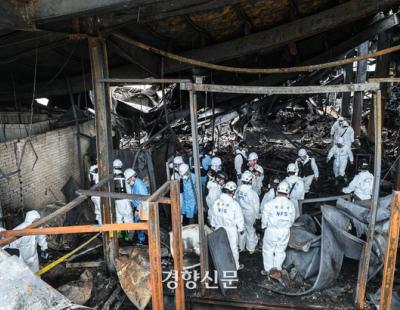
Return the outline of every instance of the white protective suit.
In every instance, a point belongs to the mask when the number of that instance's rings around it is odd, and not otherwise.
[[[99,225],[102,225],[102,218],[100,201],[100,197],[96,196],[91,196],[91,201],[93,202],[94,206],[95,219]],[[92,165],[89,170],[89,180],[93,180],[96,185],[99,181],[99,177],[98,173],[93,172],[97,169],[97,165]]]
[[[354,131],[352,127],[345,121],[344,121],[342,126],[338,129],[337,134],[335,137],[335,142],[340,137],[344,138],[343,139],[344,144],[348,146],[351,150],[352,144],[353,142],[354,144]],[[348,125],[347,126],[347,127],[344,126]]]
[[[213,216],[211,222],[211,226],[217,229],[221,227],[225,229],[227,233],[229,242],[236,265],[237,270],[239,266],[238,235],[244,230],[244,220],[242,212],[239,204],[228,194],[222,193],[219,199],[214,203],[213,208]]]
[[[335,158],[333,164],[333,170],[335,177],[341,176],[345,176],[346,169],[349,158],[352,163],[353,161],[353,154],[350,148],[346,145],[344,145],[340,148],[335,144],[329,151],[327,159],[329,160],[333,157]]]
[[[337,136],[339,131],[342,126],[340,125],[340,121],[344,122],[342,118],[338,118],[334,123],[331,128],[330,134],[332,138],[333,136],[333,141],[331,142],[335,143],[336,141]]]
[[[258,239],[254,225],[256,219],[260,218],[260,204],[259,197],[250,184],[243,184],[238,187],[235,195],[235,199],[240,205],[243,214],[245,227],[245,233],[239,237],[239,248],[241,252],[246,248],[250,252],[254,251],[258,243]]]
[[[300,211],[298,203],[298,200],[303,200],[305,195],[305,188],[303,180],[299,177],[295,175],[292,175],[285,178],[284,181],[288,183],[290,187],[289,193],[288,197],[292,202],[295,208],[295,219],[297,219],[300,215]]]
[[[206,202],[208,207],[208,219],[210,222],[211,223],[213,208],[214,203],[218,200],[222,192],[221,190],[221,186],[215,182],[213,181],[209,181],[207,184],[208,194],[206,198]]]
[[[307,156],[305,160],[300,159],[299,157],[295,162],[295,166],[296,164],[297,171],[300,171],[301,165],[307,165],[309,161],[310,163],[313,174],[301,177],[304,183],[305,191],[307,194],[309,191],[314,178],[319,178],[319,171],[318,167],[314,158],[310,158],[307,154]]]
[[[284,196],[277,196],[276,198],[265,204],[262,215],[262,229],[266,228],[263,241],[263,251],[262,249],[264,270],[268,272],[273,268],[280,270],[282,269],[282,263],[284,262],[286,255],[285,251],[290,237],[290,228],[295,220],[295,208],[292,202]]]
[[[263,168],[259,165],[257,164],[255,168],[251,168],[250,166],[249,171],[251,171],[254,175],[252,181],[252,189],[259,195],[261,194],[262,184],[264,177],[264,172]],[[255,176],[254,171],[257,170],[260,172],[260,176]]]
[[[265,193],[261,203],[260,206],[260,214],[264,213],[263,212],[264,207],[266,203],[272,200],[276,197],[276,190],[273,188],[272,188],[267,192]]]
[[[117,223],[133,223],[133,211],[130,200],[126,199],[115,200],[116,215],[116,219]]]
[[[361,200],[368,200],[372,198],[373,184],[374,176],[368,171],[364,170],[364,171],[359,172],[350,183],[349,185],[341,190],[345,193],[348,194],[352,192]]]
[[[234,163],[234,167],[236,172],[237,178],[237,184],[240,185],[241,183],[241,175],[246,169],[246,161],[247,156],[245,150],[236,150],[235,154]]]
[[[27,236],[23,236],[16,240],[12,242],[9,246],[9,248],[14,248],[20,250],[20,257],[29,268],[34,272],[39,271],[39,260],[37,250],[37,246],[38,244],[43,252],[48,248],[46,239],[46,235],[29,235]],[[13,230],[20,230],[26,228],[32,224],[36,220],[40,219],[40,215],[36,210],[31,211],[27,212],[24,222],[14,228]]]

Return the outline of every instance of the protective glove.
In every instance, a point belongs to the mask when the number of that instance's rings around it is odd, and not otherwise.
[[[45,260],[47,260],[49,256],[48,252],[45,250],[43,251],[41,251],[40,257]]]

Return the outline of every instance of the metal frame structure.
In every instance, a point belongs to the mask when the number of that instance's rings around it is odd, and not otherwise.
[[[172,247],[174,252],[174,269],[176,272],[176,278],[177,286],[175,296],[175,305],[177,310],[185,310],[184,285],[182,276],[183,268],[183,257],[182,238],[180,222],[180,214],[179,181],[168,181],[162,185],[159,189],[150,196],[130,195],[126,195],[109,192],[98,192],[94,190],[100,188],[110,180],[111,176],[102,180],[88,191],[78,190],[79,196],[69,203],[47,216],[34,223],[25,229],[17,230],[8,230],[1,232],[6,238],[0,241],[0,246],[8,244],[13,241],[19,236],[34,235],[74,234],[81,233],[96,233],[101,232],[108,235],[115,231],[128,230],[143,230],[148,231],[150,271],[150,278],[152,293],[152,308],[155,310],[164,310],[161,257],[158,203],[171,204],[172,223],[174,240]],[[140,200],[148,202],[149,206],[149,219],[145,222],[119,224],[113,223],[98,225],[86,225],[38,228],[42,225],[58,216],[66,213],[79,205],[90,197],[86,194],[110,198],[119,198]],[[163,197],[170,191],[170,198]]]
[[[198,150],[197,127],[197,114],[195,109],[196,105],[196,92],[209,92],[266,95],[286,95],[290,94],[294,95],[339,92],[354,92],[369,91],[374,92],[374,119],[375,141],[374,164],[374,185],[371,203],[371,217],[369,223],[366,243],[359,268],[355,304],[358,309],[363,309],[365,306],[365,297],[368,271],[371,255],[375,226],[379,194],[381,169],[382,149],[381,132],[382,128],[381,115],[381,97],[380,82],[389,82],[387,81],[379,81],[372,83],[348,84],[337,85],[315,86],[263,87],[253,86],[219,85],[203,84],[195,80],[195,83],[190,83],[184,82],[180,84],[180,89],[185,90],[189,92],[193,144],[197,144],[197,148],[193,147],[193,151]],[[388,278],[383,278],[383,287],[387,289],[382,292],[381,299],[385,298],[390,300],[391,296],[390,283],[392,286],[394,269],[393,258],[388,258],[389,253],[393,253],[393,242],[398,239],[398,232],[396,237],[394,232],[398,227],[398,214],[396,219],[392,219],[393,224],[393,235],[388,246],[388,250],[385,257],[385,274]],[[393,200],[396,209],[400,208],[398,204],[399,198]],[[194,152],[194,158],[196,166],[199,167],[196,163],[196,156],[198,164],[198,153]],[[205,266],[204,260],[200,262],[203,270]],[[199,179],[200,176],[199,171],[195,171]],[[205,248],[206,244],[202,244],[201,249]],[[204,243],[205,236],[199,236],[202,237]],[[201,196],[197,199],[201,202]],[[199,210],[199,219],[200,217],[200,208]],[[199,220],[199,225],[202,224]]]

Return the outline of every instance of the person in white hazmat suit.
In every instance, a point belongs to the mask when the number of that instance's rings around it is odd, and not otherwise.
[[[184,163],[182,156],[175,156],[173,160],[173,163],[170,164],[170,168],[174,168],[173,169],[171,176],[171,180],[180,180],[179,170],[179,166]]]
[[[241,180],[241,176],[244,171],[246,171],[247,167],[247,153],[248,149],[247,148],[247,144],[243,141],[241,142],[240,142],[237,150],[235,151],[234,166],[236,172],[238,185],[240,185]]]
[[[291,200],[295,207],[295,218],[297,219],[300,215],[300,211],[299,207],[298,200],[303,200],[305,195],[305,188],[303,180],[298,175],[297,177],[297,172],[298,172],[295,164],[294,163],[290,163],[287,168],[288,178],[287,176],[284,180],[289,186],[288,198]]]
[[[331,128],[330,135],[331,135],[332,143],[335,144],[336,142],[337,137],[338,139],[339,132],[342,127],[344,121],[345,121],[343,117],[341,115],[334,123]]]
[[[220,196],[222,192],[222,188],[226,180],[226,176],[222,172],[218,172],[216,175],[214,180],[210,180],[207,185],[207,187],[208,193],[206,197],[206,201],[208,208],[208,221],[211,223],[213,208],[212,208],[215,202]]]
[[[374,176],[368,170],[369,166],[367,162],[363,161],[361,164],[361,170],[353,179],[348,186],[342,189],[343,193],[349,194],[354,192],[354,198],[357,202],[357,200],[367,200],[371,199],[372,195],[373,188]]]
[[[99,225],[102,225],[102,216],[100,202],[100,197],[96,196],[91,196],[91,201],[93,202],[94,206],[95,219]],[[89,174],[90,186],[92,186],[98,183],[99,181],[98,167],[97,164],[95,164],[90,166],[89,170]]]
[[[353,142],[354,144],[354,131],[347,121],[343,121],[342,125],[338,130],[336,141],[339,137],[343,138],[344,145],[348,146],[351,150],[352,144]]]
[[[264,177],[264,171],[262,167],[257,163],[258,159],[258,155],[254,152],[253,152],[249,154],[248,159],[248,170],[253,173],[254,176],[252,182],[252,187],[255,192],[259,195],[261,194],[261,191],[263,183],[262,184]]]
[[[319,176],[319,171],[318,167],[314,158],[310,157],[305,149],[301,149],[297,152],[299,157],[295,162],[296,167],[298,172],[298,176],[301,177],[304,183],[305,188],[305,192],[308,193],[310,189],[311,185],[314,180],[318,180]]]
[[[327,157],[327,163],[332,159],[330,158],[334,157],[333,168],[333,170],[335,178],[342,177],[346,176],[345,175],[345,174],[348,161],[349,159],[352,165],[354,160],[352,151],[351,150],[347,145],[344,145],[344,141],[342,137],[339,137],[336,143],[330,150]]]
[[[253,176],[251,172],[245,171],[242,175],[242,184],[238,188],[236,192],[235,197],[236,201],[240,204],[242,211],[244,219],[245,227],[245,233],[239,237],[239,248],[241,252],[246,248],[250,254],[253,254],[257,245],[258,241],[258,237],[255,230],[254,225],[255,221],[260,218],[260,202],[258,194],[252,189],[252,182]]]
[[[289,241],[290,233],[290,229],[295,220],[295,207],[291,201],[287,197],[290,190],[289,184],[284,181],[279,184],[277,191],[277,197],[267,203],[266,204],[263,210],[261,227],[265,230],[264,235],[262,252],[263,256],[263,264],[264,270],[260,271],[262,275],[267,275],[273,269],[282,270],[282,265],[286,256],[286,248]]]
[[[42,250],[41,257],[44,258],[48,258],[47,249],[48,247],[46,237],[45,235],[29,235],[27,236],[23,236],[14,241],[10,243],[9,248],[18,249],[20,253],[20,257],[29,268],[34,272],[39,271],[39,259],[37,249],[38,244]],[[26,213],[25,221],[23,222],[12,230],[21,230],[26,228],[36,221],[40,219],[40,215],[37,211],[33,210]]]
[[[227,234],[230,246],[235,262],[237,270],[243,269],[244,265],[239,263],[238,238],[240,234],[244,235],[244,220],[240,205],[233,199],[237,187],[234,182],[230,181],[225,184],[222,189],[222,193],[219,199],[214,203],[213,208],[213,216],[211,220],[211,225],[215,230],[221,227],[224,228]]]
[[[260,214],[262,214],[265,204],[275,198],[277,194],[277,188],[280,183],[280,181],[278,178],[274,178],[272,184],[269,185],[269,189],[268,192],[265,193],[261,203],[260,206]]]
[[[127,199],[116,199],[115,201],[116,219],[117,223],[132,223],[133,221],[133,213],[131,205],[129,200]],[[119,173],[120,168],[117,169],[116,170],[114,166],[114,173],[118,173],[115,175],[118,176],[119,181],[123,176],[124,180],[124,186],[119,186],[117,191],[117,188],[115,188],[116,193],[117,192],[123,193],[127,193],[126,177],[125,174],[123,174]],[[119,167],[122,168],[122,164],[121,167]],[[122,188],[125,187],[124,189]]]

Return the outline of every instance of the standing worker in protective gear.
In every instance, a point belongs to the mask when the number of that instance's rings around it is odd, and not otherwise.
[[[182,221],[182,225],[187,225],[195,223],[198,210],[197,206],[196,193],[196,181],[195,174],[190,172],[188,164],[182,164],[179,168],[179,172],[181,179],[181,192],[182,196],[181,215],[183,216]]]
[[[288,176],[284,180],[289,186],[288,198],[291,200],[295,207],[295,219],[297,219],[300,215],[300,211],[298,203],[298,200],[303,200],[305,195],[305,188],[303,180],[298,176],[297,175],[297,171],[296,164],[292,163],[288,165],[287,170]]]
[[[246,171],[247,167],[247,151],[248,151],[246,142],[241,141],[243,142],[240,142],[237,150],[235,151],[234,166],[236,172],[238,184],[239,186],[241,181],[241,176],[244,171]]]
[[[263,264],[264,268],[261,272],[262,275],[266,275],[274,268],[280,271],[286,256],[285,250],[289,241],[290,233],[290,229],[295,220],[295,208],[293,204],[287,197],[290,190],[289,184],[285,182],[281,182],[277,189],[277,197],[267,203],[263,209],[262,218],[262,229],[265,229],[263,243],[263,247],[262,251],[263,255]]]
[[[319,176],[319,172],[318,167],[314,158],[308,156],[307,152],[305,149],[301,149],[297,152],[299,157],[295,162],[295,164],[298,172],[298,176],[301,177],[304,183],[306,193],[309,192],[312,183],[314,179],[318,181]]]
[[[338,139],[340,128],[341,130],[344,120],[344,119],[341,115],[335,122],[331,128],[330,135],[331,135],[332,143],[335,144],[336,142],[337,137]]]
[[[138,177],[136,173],[133,169],[130,168],[125,170],[124,174],[126,179],[127,184],[130,186],[131,190],[131,194],[136,195],[149,195],[149,192],[146,186],[142,180]],[[133,200],[132,203],[134,211],[134,216],[133,221],[138,223],[141,219],[140,218],[140,207],[142,202],[139,200]],[[139,231],[138,234],[138,239],[140,244],[143,244],[145,240],[145,235],[144,231]]]
[[[347,194],[354,193],[354,198],[357,202],[357,200],[367,200],[371,199],[372,195],[373,188],[374,176],[368,170],[369,167],[368,162],[364,161],[361,164],[360,171],[354,178],[347,187],[343,188],[342,192]]]
[[[133,213],[131,205],[129,199],[115,199],[116,219],[117,223],[133,223]],[[114,191],[118,193],[127,193],[130,189],[129,185],[127,184],[127,180],[124,173],[122,173],[122,163],[116,163],[116,159],[113,165],[114,167],[114,180],[113,178],[114,186]],[[118,164],[116,167],[114,164]]]
[[[248,170],[253,173],[252,186],[253,190],[259,195],[261,194],[262,184],[264,177],[264,171],[262,167],[257,163],[258,159],[258,155],[254,152],[253,152],[249,154],[248,159]]]
[[[344,145],[348,146],[349,149],[351,149],[352,145],[353,142],[354,144],[354,131],[347,121],[343,121],[342,125],[339,129],[337,138],[342,137]]]
[[[347,145],[344,145],[343,137],[339,137],[336,143],[330,150],[327,157],[327,163],[329,162],[332,157],[334,157],[333,168],[333,170],[335,178],[341,177],[345,177],[345,176],[346,169],[347,165],[349,159],[352,165],[354,160],[352,151],[351,150]]]
[[[252,189],[252,182],[253,176],[251,172],[245,171],[242,175],[241,179],[242,183],[239,187],[237,191],[235,196],[235,200],[240,204],[242,211],[244,219],[245,227],[245,233],[239,237],[239,248],[241,252],[246,248],[250,254],[253,254],[258,243],[258,239],[254,225],[255,221],[260,218],[260,202],[258,194]]]
[[[222,192],[222,188],[225,182],[226,178],[225,174],[221,173],[223,172],[218,172],[214,180],[210,180],[207,185],[208,187],[208,193],[206,199],[206,201],[208,209],[208,214],[207,218],[211,223],[212,213],[212,208],[215,202],[220,196]]]
[[[39,271],[39,260],[38,256],[37,247],[39,245],[41,249],[41,257],[45,259],[48,257],[47,250],[48,247],[45,235],[29,235],[27,236],[23,236],[16,240],[12,242],[9,246],[9,248],[19,249],[20,253],[20,257],[27,266],[34,272]],[[26,213],[25,221],[12,230],[21,230],[26,228],[36,221],[40,219],[40,215],[37,211],[33,210]]]
[[[115,159],[113,162],[113,173],[114,175],[119,174],[123,174],[123,169],[122,171],[123,164],[121,160],[119,159]]]
[[[243,269],[244,265],[239,263],[238,238],[239,234],[243,236],[244,230],[244,220],[242,212],[240,206],[233,198],[234,195],[237,188],[236,184],[231,181],[225,184],[222,189],[222,193],[219,199],[214,203],[213,208],[213,216],[211,220],[211,226],[216,229],[220,228],[220,227],[224,228],[227,234],[230,246],[235,262],[237,271]]]
[[[91,201],[93,202],[94,206],[95,219],[99,225],[102,225],[102,214],[101,210],[100,197],[96,196],[91,196]],[[89,171],[89,175],[90,185],[91,187],[98,183],[99,181],[98,167],[97,164],[94,164],[90,166]]]
[[[180,180],[179,170],[179,166],[184,163],[182,156],[175,156],[173,160],[172,166],[173,170],[171,176],[171,180]]]
[[[262,215],[263,209],[265,204],[273,199],[277,196],[277,188],[280,183],[280,181],[278,178],[274,178],[272,184],[269,184],[269,188],[268,192],[265,193],[261,203],[260,206],[260,212]]]

